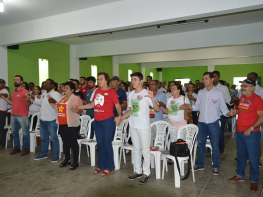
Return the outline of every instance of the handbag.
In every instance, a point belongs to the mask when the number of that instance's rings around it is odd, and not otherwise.
[[[184,113],[184,119],[191,124],[193,124],[193,120],[191,112],[190,114],[185,108]],[[185,96],[184,98],[184,105],[185,103]]]
[[[179,139],[175,142],[172,142],[170,145],[170,154],[175,157],[177,168],[180,176],[180,168],[179,163],[177,157],[187,157],[188,155],[188,170],[185,176],[186,177],[181,178],[181,180],[185,180],[189,177],[190,173],[191,163],[190,155],[190,151],[186,142],[187,141],[181,140],[183,139]]]

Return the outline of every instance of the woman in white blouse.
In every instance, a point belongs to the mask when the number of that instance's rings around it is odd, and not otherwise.
[[[40,108],[41,106],[33,102],[33,99],[31,99],[31,105],[29,107],[29,120],[31,123],[31,119],[33,115],[39,112],[40,112]],[[35,86],[33,90],[32,98],[33,97],[40,97],[41,94],[41,90],[39,86]],[[37,121],[37,117],[35,117],[33,121],[33,130],[35,130],[35,128]]]
[[[197,99],[197,95],[198,96],[195,92],[194,94],[194,84],[190,83],[188,86],[186,94],[186,97],[188,97],[191,105],[194,105]],[[192,112],[193,122],[193,123],[197,125],[197,113],[198,112],[194,111]]]

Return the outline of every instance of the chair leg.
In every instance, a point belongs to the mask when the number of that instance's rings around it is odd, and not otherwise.
[[[8,139],[9,134],[7,132],[6,137],[5,149],[7,149]]]
[[[158,152],[155,156],[155,161],[156,175],[156,179],[160,179],[161,175],[160,176],[161,166],[160,164],[161,160],[161,154]]]
[[[177,168],[176,161],[174,161],[174,171],[175,185],[176,188],[180,188],[180,176]]]
[[[79,145],[79,158],[78,159],[80,164],[80,160],[81,150],[81,142]]]
[[[122,153],[124,150],[121,146],[120,150],[120,154],[119,163],[119,168],[121,165],[121,161]]]
[[[120,168],[118,164],[119,164],[119,150],[120,146],[114,145],[113,148],[114,158],[115,170],[119,170]]]
[[[30,133],[30,140],[31,138],[30,143],[30,152],[35,153],[35,145],[34,140],[31,139],[34,139],[34,135],[36,135],[34,133]]]
[[[123,148],[123,154],[124,162],[126,165],[126,157],[124,149]]]
[[[96,144],[91,144],[90,147],[90,154],[91,162],[91,166],[95,166],[95,148]],[[88,149],[87,150],[88,152]]]
[[[193,163],[192,154],[190,160],[191,158],[191,166],[192,172],[193,182],[195,182],[195,176]]]
[[[151,168],[155,168],[155,158],[153,154],[151,154],[150,157]]]
[[[162,173],[162,179],[164,179],[165,169],[166,164],[165,166],[165,164],[166,158],[167,157],[163,156],[163,160]],[[166,161],[166,163],[167,163],[167,162]]]

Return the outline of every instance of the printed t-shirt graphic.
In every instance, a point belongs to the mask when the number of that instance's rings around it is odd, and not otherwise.
[[[169,110],[169,114],[173,115],[177,115],[177,114],[179,110],[179,102],[178,104],[175,100],[171,100]]]
[[[67,109],[66,105],[68,100],[61,100],[60,103],[59,102],[57,106],[58,110],[58,119],[59,125],[67,124],[67,118],[66,107]]]
[[[143,96],[139,95],[138,94],[136,99],[132,99],[131,101],[132,105],[131,110],[131,116],[136,117],[138,117],[138,114],[140,110],[140,100],[144,99],[143,98]]]

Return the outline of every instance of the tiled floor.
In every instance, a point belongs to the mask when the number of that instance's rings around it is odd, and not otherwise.
[[[235,174],[236,164],[233,160],[236,151],[235,142],[226,132],[226,150],[225,152],[226,160],[221,162],[220,176],[213,176],[211,173],[211,158],[206,158],[205,171],[196,171],[196,182],[194,183],[191,176],[186,180],[181,182],[181,188],[179,189],[174,187],[173,166],[169,166],[169,170],[165,175],[164,179],[156,180],[154,168],[151,171],[151,176],[149,182],[144,185],[139,185],[137,181],[131,181],[127,180],[127,175],[132,173],[133,169],[130,160],[130,156],[127,155],[127,164],[122,163],[120,170],[116,171],[107,177],[103,177],[93,174],[94,167],[90,167],[90,160],[87,156],[85,151],[82,151],[80,167],[74,171],[70,171],[67,167],[62,169],[58,167],[58,163],[51,163],[52,151],[48,159],[38,161],[34,161],[35,154],[31,154],[23,157],[19,154],[11,156],[9,153],[12,147],[12,142],[9,140],[9,145],[7,150],[0,151],[0,196],[4,197],[13,196],[31,197],[42,196],[48,197],[57,196],[55,197],[66,196],[93,196],[112,196],[116,197],[123,196],[127,197],[132,196],[139,197],[144,196],[148,197],[163,196],[182,196],[186,197],[191,196],[214,197],[231,196],[258,197],[261,192],[253,193],[250,192],[249,170],[249,163],[247,167],[247,174],[245,182],[241,183],[230,183],[226,180]],[[259,188],[261,190],[263,182],[262,168],[260,169]],[[39,153],[39,146],[36,151]]]

